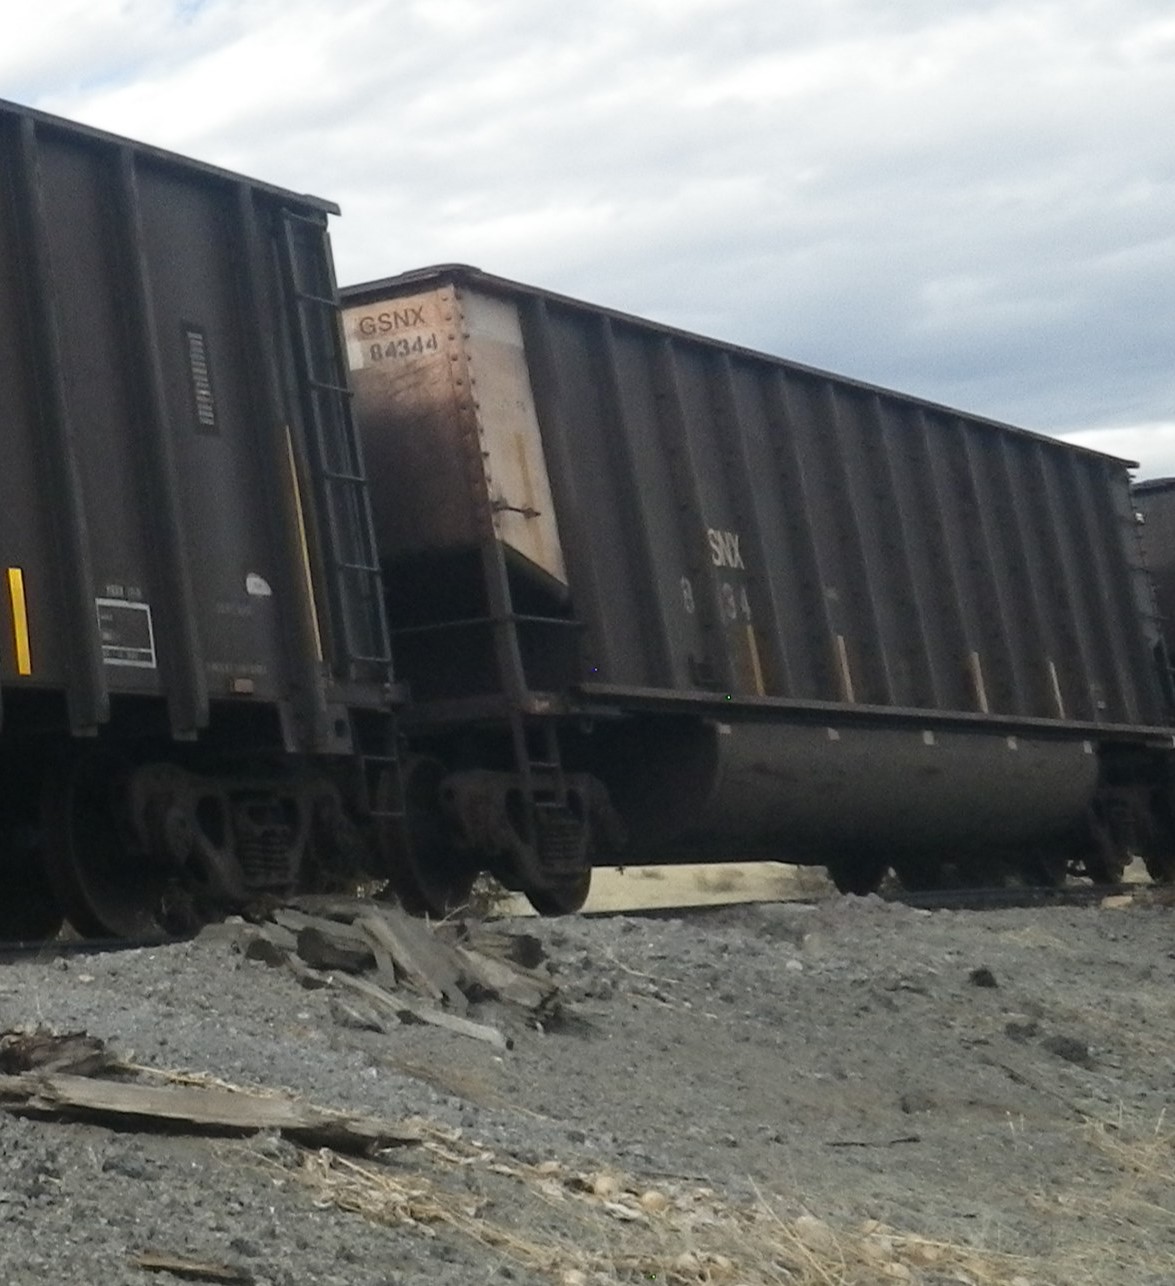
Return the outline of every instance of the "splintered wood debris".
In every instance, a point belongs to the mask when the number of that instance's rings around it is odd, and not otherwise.
[[[181,1279],[229,1284],[233,1286],[251,1286],[255,1279],[252,1273],[243,1267],[150,1252],[144,1252],[131,1256],[131,1265],[146,1271],[167,1273]]]
[[[513,1041],[496,1027],[470,1017],[471,1006],[491,999],[523,1013],[530,1024],[538,1027],[558,1013],[558,990],[546,967],[540,942],[529,934],[511,934],[465,921],[424,922],[386,903],[343,897],[302,897],[287,905],[256,911],[252,923],[239,919],[210,927],[208,938],[232,941],[246,957],[289,969],[305,988],[332,988],[339,993],[331,1010],[343,1025],[377,1032],[404,1022],[428,1024],[509,1050]]]
[[[106,1046],[103,1041],[84,1032],[56,1034],[40,1028],[30,1031],[17,1030],[0,1033],[0,1074],[7,1079],[35,1070],[42,1074],[60,1073],[83,1077],[103,1074],[121,1068],[121,1061]]]
[[[536,939],[457,921],[429,925],[387,905],[355,899],[309,898],[259,914],[256,923],[239,921],[211,926],[207,939],[231,942],[247,956],[290,971],[304,987],[332,988],[331,1009],[337,1022],[378,1031],[409,1022],[427,1024],[507,1050],[513,1043],[501,1029],[470,1017],[471,1007],[489,1000],[521,1013],[535,1027],[558,1015],[558,993]],[[123,1128],[237,1134],[273,1130],[304,1146],[368,1157],[383,1149],[418,1143],[419,1135],[412,1127],[362,1114],[333,1111],[288,1096],[200,1082],[197,1078],[161,1074],[120,1060],[102,1041],[83,1032],[62,1034],[38,1030],[0,1032],[0,1110],[31,1116],[83,1119]]]
[[[233,1134],[273,1131],[306,1146],[368,1156],[381,1149],[419,1143],[419,1132],[399,1123],[355,1113],[333,1111],[289,1097],[193,1083],[147,1084],[137,1077],[140,1070],[116,1057],[100,1039],[81,1033],[57,1034],[39,1031],[0,1033],[0,1066],[17,1069],[0,1073],[0,1109],[28,1116],[64,1116],[130,1128],[165,1127],[176,1132],[219,1132]]]

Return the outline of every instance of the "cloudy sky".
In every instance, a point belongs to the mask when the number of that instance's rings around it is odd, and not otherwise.
[[[1175,472],[1175,16],[1167,0],[409,0],[38,0],[0,41],[0,95],[337,201],[345,212],[333,229],[340,280],[348,284],[435,262],[458,261],[1103,448],[1142,461],[1141,477]]]

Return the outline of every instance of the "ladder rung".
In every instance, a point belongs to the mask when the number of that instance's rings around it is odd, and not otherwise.
[[[282,209],[283,274],[296,305],[293,318],[299,374],[309,395],[306,408],[307,436],[317,455],[311,461],[331,501],[325,514],[330,563],[336,574],[335,590],[342,609],[339,652],[346,674],[358,679],[362,667],[388,668],[391,656],[381,594],[377,593],[378,557],[369,501],[364,493],[357,433],[352,416],[352,396],[337,328],[329,332],[323,321],[336,322],[340,306],[326,251],[326,218]],[[339,463],[342,468],[328,470],[329,462]],[[355,488],[353,494],[329,488]],[[335,496],[347,495],[347,501],[334,502]]]
[[[548,761],[530,760],[528,765],[531,770],[539,770],[552,771],[557,770],[560,766],[558,762]]]

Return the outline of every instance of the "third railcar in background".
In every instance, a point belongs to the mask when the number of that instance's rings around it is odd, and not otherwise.
[[[1135,484],[1133,493],[1136,507],[1143,523],[1142,540],[1146,564],[1153,578],[1161,628],[1170,648],[1175,642],[1175,478],[1168,477],[1148,480]]]
[[[754,856],[828,865],[841,888],[866,891],[892,866],[911,885],[937,882],[947,866],[969,881],[1008,871],[1048,882],[1075,868],[1111,881],[1134,850],[1162,877],[1173,871],[1168,673],[1123,462],[974,416],[459,267],[439,267],[344,290],[345,332],[398,668],[413,695],[406,725],[417,750],[406,784],[417,844],[396,877],[406,894],[437,909],[461,899],[477,869],[490,869],[545,910],[573,908],[585,897],[592,862],[705,860]]]

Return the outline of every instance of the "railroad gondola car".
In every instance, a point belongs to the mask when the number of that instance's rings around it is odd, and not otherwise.
[[[381,814],[394,814],[394,792],[381,785],[396,766],[389,648],[362,463],[350,410],[326,220],[335,206],[8,103],[0,102],[0,547],[3,563],[0,705],[0,933],[7,937],[51,932],[64,912],[83,933],[140,935],[261,893],[283,892],[358,861]]]
[[[762,857],[827,865],[843,890],[871,890],[891,866],[910,885],[1011,876],[1052,883],[1074,869],[1110,882],[1136,850],[1164,877],[1172,873],[1170,681],[1124,462],[1009,426],[458,266],[441,266],[344,289],[345,336],[399,673],[413,695],[404,723],[414,751],[404,782],[414,844],[395,874],[404,896],[437,911],[462,900],[476,871],[488,868],[547,912],[582,903],[593,863]]]
[[[1142,526],[1141,537],[1146,564],[1153,578],[1161,631],[1167,641],[1169,655],[1175,643],[1175,478],[1165,477],[1135,483],[1133,490],[1134,500]]]

